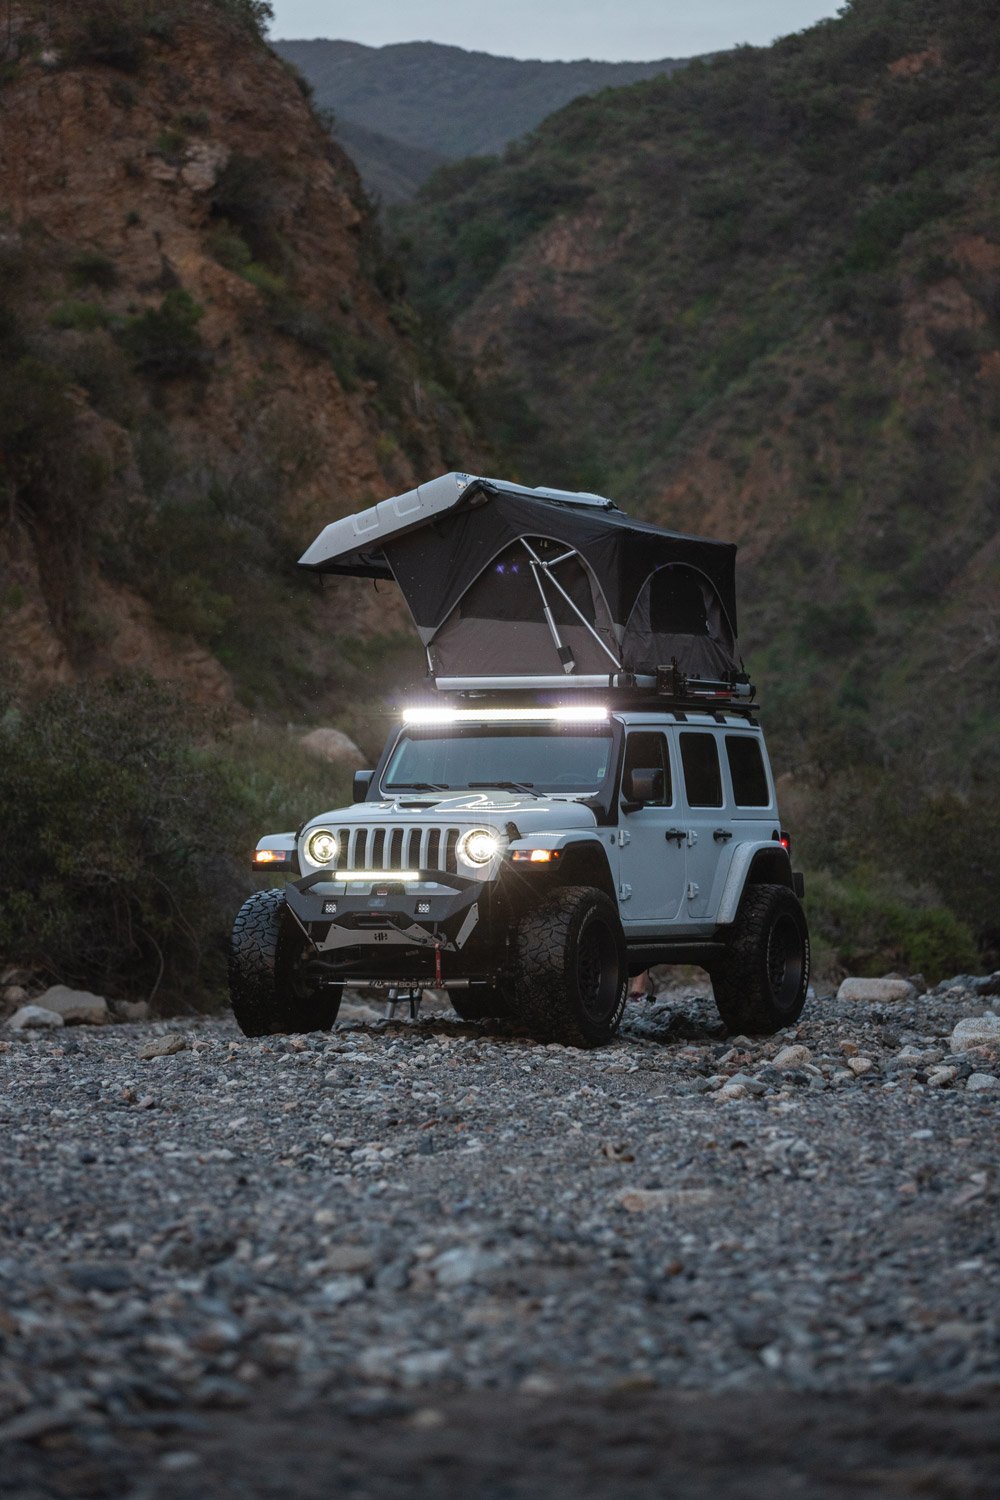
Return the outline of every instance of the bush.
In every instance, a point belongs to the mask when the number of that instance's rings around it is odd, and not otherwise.
[[[122,342],[137,368],[157,379],[166,380],[203,374],[211,358],[201,339],[197,326],[203,316],[203,310],[186,291],[175,289],[166,294],[159,309],[151,309],[127,323],[120,334]]]
[[[980,960],[970,927],[942,906],[920,907],[891,891],[883,881],[837,879],[823,872],[808,877],[806,904],[816,951],[817,970],[874,977],[892,971],[922,974],[933,983],[950,974],[975,970]]]
[[[105,255],[91,250],[85,250],[75,256],[70,265],[71,278],[78,287],[93,286],[102,291],[111,291],[118,285],[119,275],[115,262]]]
[[[241,884],[234,853],[240,842],[242,806],[221,773],[197,745],[208,725],[168,690],[136,677],[101,685],[58,689],[18,710],[8,696],[0,721],[0,797],[9,870],[18,875],[0,910],[0,950],[74,983],[90,984],[120,995],[154,992],[163,985],[191,993],[221,980],[226,914],[238,902]]]

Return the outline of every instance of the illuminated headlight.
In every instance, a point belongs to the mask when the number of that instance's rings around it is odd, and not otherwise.
[[[477,865],[486,865],[501,851],[501,841],[494,833],[487,829],[474,829],[463,836],[459,843],[459,852],[470,863]]]
[[[319,865],[328,865],[333,863],[339,851],[339,842],[337,836],[329,830],[321,829],[311,833],[306,843],[306,852],[312,863]]]

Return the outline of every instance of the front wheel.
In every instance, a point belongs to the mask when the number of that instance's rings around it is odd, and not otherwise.
[[[519,921],[514,931],[511,996],[513,1016],[532,1036],[588,1048],[608,1043],[617,1031],[626,1005],[627,959],[621,924],[615,906],[606,895],[588,886],[557,888]]]
[[[725,957],[713,967],[711,975],[715,1000],[720,1015],[730,1032],[769,1035],[796,1021],[804,1007],[810,970],[810,943],[805,915],[797,898],[788,888],[774,883],[749,886],[744,894]]]
[[[339,1011],[343,986],[319,984],[305,972],[303,960],[307,942],[288,912],[283,890],[276,889],[254,893],[244,904],[235,918],[229,957],[229,986],[232,1011],[243,1034],[252,1037],[331,1030]]]

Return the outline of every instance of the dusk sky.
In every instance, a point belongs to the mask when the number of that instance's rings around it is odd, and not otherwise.
[[[365,0],[273,0],[275,15],[272,36],[282,39],[319,37],[352,40],[376,46],[399,42],[428,40],[506,56],[552,59],[648,60],[684,56],[725,49],[744,42],[760,45],[833,15],[841,8],[838,0],[703,0],[696,6],[688,0],[622,0],[614,6],[602,0],[509,0],[486,4],[476,0]]]

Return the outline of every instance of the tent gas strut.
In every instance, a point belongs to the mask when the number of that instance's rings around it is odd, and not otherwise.
[[[532,560],[531,567],[541,595],[544,614],[566,672],[572,672],[575,664],[568,648],[562,645],[539,575],[539,570],[544,571],[550,582],[555,586],[579,620],[616,667],[620,669],[622,664],[610,649],[551,571],[554,565],[580,555],[574,550],[570,550],[550,562],[542,560],[523,536],[521,541]],[[566,665],[568,658],[570,665]]]

